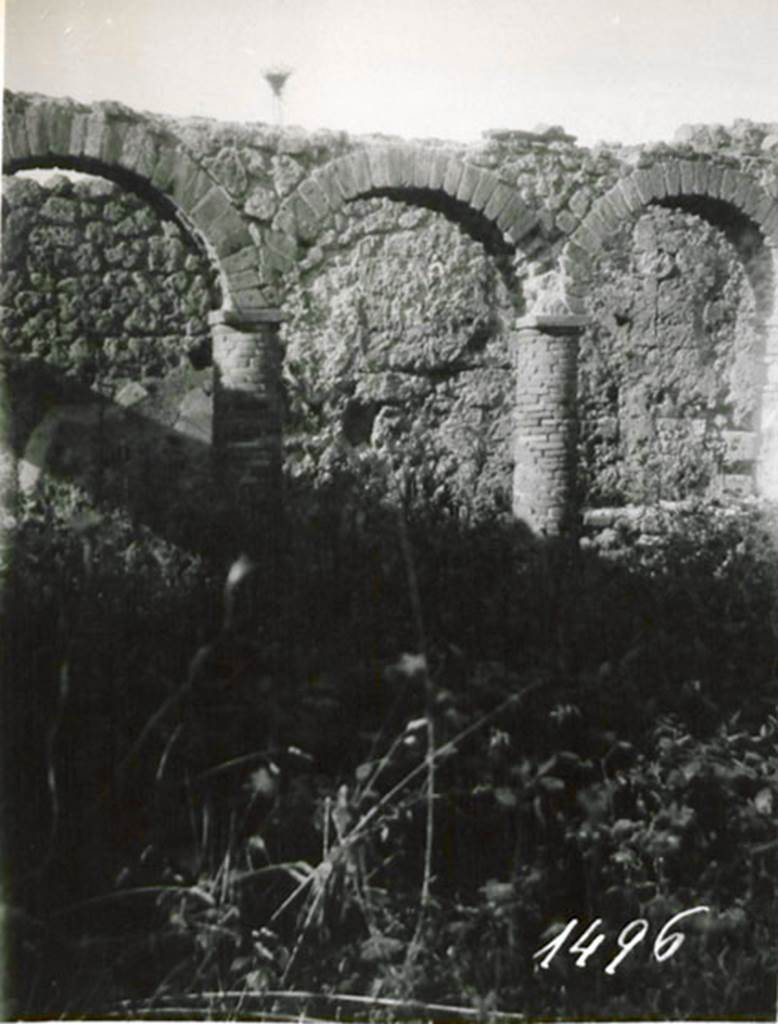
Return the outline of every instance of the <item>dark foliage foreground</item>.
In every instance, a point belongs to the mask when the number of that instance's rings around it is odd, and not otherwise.
[[[114,513],[94,511],[69,490],[53,488],[25,506],[18,535],[10,627],[12,677],[4,688],[4,782],[9,946],[15,1015],[389,1019],[509,1019],[508,1015],[611,1018],[772,1017],[777,983],[775,799],[778,795],[778,734],[775,617],[776,567],[769,520],[754,506],[731,512],[704,506],[665,513],[652,543],[627,533],[611,558],[533,541],[508,522],[463,523],[446,507],[420,513],[401,500],[346,503],[334,492],[301,495],[284,541],[281,571],[271,579],[246,556],[215,568],[166,545]],[[557,953],[549,945],[575,917]],[[704,907],[669,927],[676,914]]]

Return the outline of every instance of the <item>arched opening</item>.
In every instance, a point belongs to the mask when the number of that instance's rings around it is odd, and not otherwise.
[[[659,500],[743,496],[752,492],[764,344],[760,323],[765,301],[764,252],[754,226],[735,211],[725,208],[726,217],[712,219],[708,203],[694,200],[687,203],[652,204],[608,238],[595,262],[589,296],[592,323],[582,336],[579,363],[579,480],[585,505],[653,504]]]
[[[289,273],[283,308],[284,371],[289,407],[286,443],[287,473],[294,478],[307,478],[312,486],[335,473],[370,472],[369,459],[381,460],[397,474],[408,502],[437,501],[466,517],[510,508],[510,449],[513,381],[509,343],[517,302],[509,256],[514,248],[503,238],[493,247],[463,228],[460,203],[453,216],[444,201],[420,203],[418,194],[388,190],[386,194],[368,194],[343,205],[306,249],[298,269]]]
[[[4,351],[12,411],[11,444],[20,461],[19,482],[23,492],[32,493],[47,476],[77,486],[95,502],[109,502],[175,539],[184,539],[175,523],[191,521],[180,513],[210,488],[213,384],[209,312],[222,304],[216,267],[201,237],[167,198],[128,173],[116,173],[92,160],[35,161],[38,170],[77,171],[77,175],[26,176],[24,168],[4,180],[3,320]]]
[[[775,217],[774,203],[749,176],[705,163],[671,163],[631,174],[595,204],[569,241],[562,262],[569,308],[594,312],[596,322],[584,344],[581,388],[584,407],[583,473],[593,501],[624,500],[643,501],[699,495],[727,498],[759,493],[773,498],[776,493],[774,359],[770,337],[776,282],[771,227]],[[631,481],[616,468],[618,454],[636,463]],[[605,453],[610,451],[611,469],[604,469]],[[610,287],[613,309],[603,299]]]
[[[292,403],[291,453],[309,428],[345,451],[390,450],[408,490],[437,498],[467,516],[477,507],[502,511],[511,505],[510,441],[513,400],[512,354],[507,341],[522,303],[513,260],[517,247],[530,252],[543,245],[537,218],[518,195],[489,171],[469,164],[447,150],[432,147],[380,146],[359,150],[333,161],[306,179],[282,205],[272,229],[299,258],[287,261],[288,288],[285,303],[286,370]]]

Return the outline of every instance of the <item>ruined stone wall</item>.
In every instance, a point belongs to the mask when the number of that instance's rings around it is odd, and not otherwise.
[[[21,460],[20,485],[28,491],[45,472],[70,481],[105,499],[146,508],[156,504],[163,518],[171,518],[210,478],[212,379],[208,312],[218,301],[218,290],[210,264],[176,223],[161,218],[148,204],[110,182],[95,178],[73,182],[60,175],[43,186],[24,176],[4,179],[3,300],[4,357],[12,400],[11,434],[14,448]]]
[[[356,473],[378,453],[393,465],[410,497],[438,499],[477,513],[509,507],[513,461],[515,322],[539,303],[552,314],[559,297],[556,265],[569,237],[607,190],[634,170],[673,158],[692,162],[714,154],[719,164],[745,171],[773,196],[778,195],[778,131],[742,122],[730,128],[686,128],[672,145],[582,148],[560,129],[489,132],[475,147],[428,141],[430,159],[445,165],[451,195],[468,195],[481,179],[468,182],[459,159],[515,189],[535,219],[525,246],[491,236],[463,204],[422,194],[398,189],[329,208],[311,183],[332,161],[357,152],[381,153],[392,139],[155,117],[148,123],[179,141],[194,166],[225,190],[254,242],[261,280],[274,282],[256,300],[282,309],[288,471],[315,483],[343,469]],[[710,209],[673,213],[656,207],[641,216],[629,216],[597,260],[586,301],[595,321],[583,336],[579,370],[581,496],[585,503],[607,505],[749,489],[755,448],[762,338],[753,267],[743,267],[743,248],[705,218]],[[209,443],[208,309],[219,305],[206,262],[169,223],[161,225],[151,208],[115,190],[91,196],[95,216],[82,214],[88,197],[62,182],[35,207],[35,187],[21,182],[6,190],[5,302],[8,345],[100,390],[114,406],[128,402],[140,417],[186,433],[191,411],[197,440]],[[49,288],[25,255],[42,246],[43,252],[72,253],[79,270],[58,269]],[[90,297],[77,317],[67,291],[82,287]],[[79,224],[84,230],[83,245],[62,244]],[[25,421],[28,439],[35,425],[32,412]]]

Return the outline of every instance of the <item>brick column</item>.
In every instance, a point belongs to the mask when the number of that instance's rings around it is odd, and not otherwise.
[[[763,384],[761,395],[761,407],[759,411],[758,450],[755,473],[757,494],[771,501],[778,501],[778,320],[770,320],[766,324]]]
[[[210,315],[215,376],[213,439],[217,478],[234,512],[236,531],[240,533],[241,546],[274,533],[280,511],[283,407],[281,377],[281,361],[278,333],[281,316],[276,309],[248,311],[220,310]]]
[[[528,524],[533,531],[551,536],[571,531],[576,521],[575,494],[577,424],[576,404],[578,341],[588,319],[582,316],[532,315],[519,320],[515,337],[516,397],[514,451],[513,506],[514,515]]]

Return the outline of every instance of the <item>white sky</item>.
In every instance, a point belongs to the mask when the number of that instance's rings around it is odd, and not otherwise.
[[[10,88],[85,100],[118,99],[135,108],[175,114],[272,122],[274,115],[272,96],[261,71],[278,64],[294,68],[284,94],[285,123],[319,127],[472,141],[488,128],[532,129],[539,123],[560,124],[586,144],[601,139],[635,142],[667,138],[684,122],[730,122],[737,117],[778,122],[778,0],[6,0],[5,83]]]

